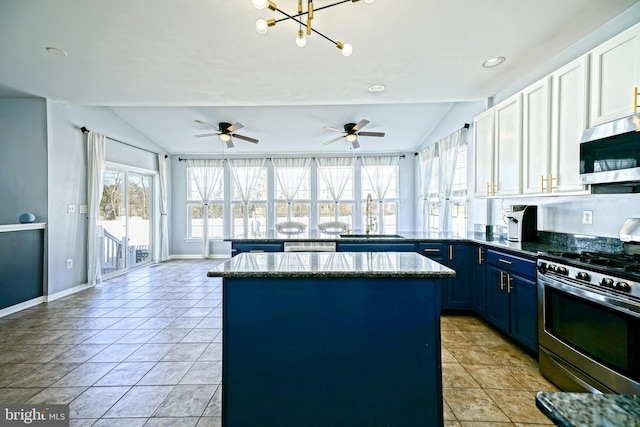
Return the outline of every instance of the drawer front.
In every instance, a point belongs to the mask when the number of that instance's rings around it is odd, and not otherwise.
[[[381,252],[385,251],[394,252],[411,252],[415,251],[415,244],[413,243],[373,242],[369,243],[363,242],[364,243],[356,242],[338,242],[337,247],[339,252]]]
[[[531,259],[523,258],[490,249],[487,252],[487,263],[507,272],[509,272],[523,276],[532,280],[536,280],[536,265],[535,260]]]
[[[429,258],[436,260],[440,260],[444,259],[445,253],[445,245],[442,243],[417,243],[417,252]]]

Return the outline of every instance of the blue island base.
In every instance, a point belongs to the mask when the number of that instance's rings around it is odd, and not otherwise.
[[[223,278],[223,426],[439,426],[443,425],[442,410],[440,324],[440,299],[441,279],[409,278],[343,278],[319,277],[315,278]]]

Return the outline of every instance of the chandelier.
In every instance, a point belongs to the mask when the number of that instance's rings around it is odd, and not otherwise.
[[[272,18],[267,20],[261,19],[256,22],[256,31],[260,34],[265,34],[269,28],[280,22],[291,19],[299,24],[299,28],[296,39],[297,46],[303,48],[307,43],[306,37],[313,33],[317,34],[332,43],[341,51],[344,56],[349,56],[353,53],[353,48],[350,44],[332,40],[332,39],[321,33],[311,26],[314,18],[314,12],[315,12],[345,3],[349,2],[354,3],[360,0],[342,0],[329,5],[324,6],[314,9],[314,5],[312,0],[308,0],[307,10],[303,11],[303,0],[298,0],[298,14],[288,14],[277,7],[276,3],[270,0],[252,0],[254,7],[261,10],[266,7],[271,10],[279,12],[286,17],[277,20]],[[363,0],[367,3],[372,3],[376,0]],[[303,22],[302,17],[306,16],[306,20]],[[307,29],[304,32],[303,27]]]

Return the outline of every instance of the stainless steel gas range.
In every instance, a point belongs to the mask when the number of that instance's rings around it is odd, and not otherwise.
[[[538,257],[539,345],[540,372],[564,391],[584,391],[604,393],[640,394],[640,254],[586,252],[556,252],[540,253]]]

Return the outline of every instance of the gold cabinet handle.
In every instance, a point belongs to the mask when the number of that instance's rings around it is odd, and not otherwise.
[[[453,245],[450,245],[449,248],[449,259],[452,260],[453,260]]]
[[[507,274],[506,276],[507,280],[507,292],[510,293],[512,289],[511,283],[512,279],[513,278],[509,275],[511,274]]]
[[[490,190],[490,184],[488,181],[486,184],[486,195],[489,196],[491,191]]]
[[[640,108],[639,99],[640,93],[638,87],[635,87],[634,92],[634,114],[637,113],[639,108]]]
[[[263,249],[252,249],[248,252],[253,253],[261,253],[266,251]]]
[[[425,252],[437,252],[441,251],[438,249],[426,248],[422,250]]]
[[[541,175],[541,193],[544,193],[545,191],[545,181],[547,181],[547,177],[546,179],[544,175]]]
[[[512,262],[507,260],[501,259],[499,259],[500,262],[510,265],[512,264]]]
[[[549,174],[547,182],[548,182],[548,192],[550,193],[552,192],[554,187],[553,186],[553,182],[554,180],[557,181],[557,178],[554,178],[552,174]]]
[[[502,272],[500,272],[500,290],[504,290],[504,280],[505,274]]]
[[[498,186],[496,183],[492,183],[492,195],[496,195],[497,190]]]
[[[483,261],[482,254],[482,248],[478,248],[478,264],[481,265],[482,265]]]

